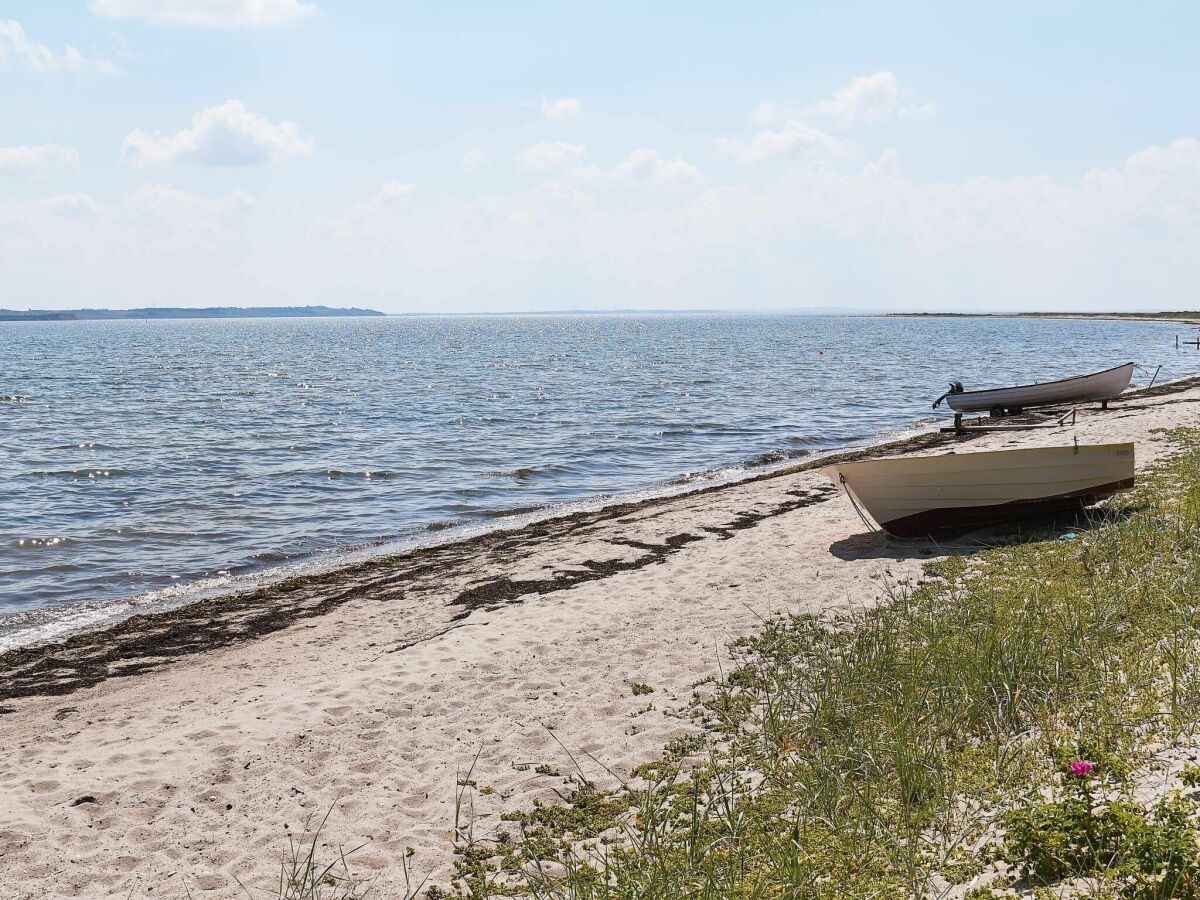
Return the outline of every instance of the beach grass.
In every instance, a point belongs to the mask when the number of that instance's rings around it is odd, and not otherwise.
[[[361,847],[349,849],[341,848],[330,854],[320,853],[321,838],[332,806],[314,827],[311,819],[307,820],[299,836],[289,835],[287,853],[280,864],[276,883],[267,894],[258,895],[245,885],[238,882],[244,895],[252,900],[257,896],[271,897],[275,900],[364,900],[371,886],[353,873],[349,860]]]
[[[735,667],[697,696],[691,710],[697,730],[614,790],[599,790],[579,772],[564,803],[508,813],[505,837],[459,846],[454,885],[429,891],[428,896],[571,898],[575,900],[989,896],[1020,890],[1043,892],[1086,882],[1089,895],[1145,899],[1198,897],[1195,804],[1185,792],[1144,798],[1140,780],[1164,750],[1191,737],[1200,709],[1200,430],[1182,429],[1169,433],[1178,451],[1081,526],[930,563],[919,582],[890,584],[885,602],[833,618],[781,616],[732,646]]]

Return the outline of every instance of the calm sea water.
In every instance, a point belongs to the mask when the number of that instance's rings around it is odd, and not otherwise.
[[[1200,370],[1200,354],[1173,348],[1180,325],[1114,322],[710,315],[24,323],[0,325],[0,610],[0,636],[10,643],[165,598],[181,598],[198,583],[210,590],[289,561],[329,558],[351,547],[428,539],[441,528],[495,523],[498,516],[624,492],[656,491],[684,479],[722,477],[796,454],[867,442],[932,414],[928,405],[952,376],[971,387],[1072,374],[1133,359],[1176,377]]]

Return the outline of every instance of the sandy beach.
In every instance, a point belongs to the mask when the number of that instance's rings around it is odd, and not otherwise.
[[[269,889],[291,836],[330,812],[321,841],[332,848],[365,846],[352,857],[355,872],[378,875],[374,896],[404,897],[403,858],[417,880],[444,881],[452,864],[456,783],[474,763],[471,820],[478,835],[496,829],[501,813],[550,799],[576,761],[597,781],[624,774],[690,728],[681,715],[697,682],[721,672],[727,642],[754,629],[763,618],[782,611],[833,611],[874,601],[891,581],[915,577],[934,553],[927,545],[891,543],[867,531],[849,503],[810,465],[679,496],[585,513],[288,582],[260,591],[130,620],[115,628],[0,656],[0,897],[186,897],[232,897]],[[1130,394],[1106,411],[1083,409],[1073,430],[994,433],[967,437],[933,434],[885,448],[888,453],[923,453],[1079,442],[1136,441],[1139,468],[1154,460],[1165,444],[1155,429],[1198,423],[1200,383],[1190,380]],[[635,681],[654,692],[633,694]]]

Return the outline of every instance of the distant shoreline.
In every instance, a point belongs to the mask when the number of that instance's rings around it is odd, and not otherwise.
[[[162,307],[119,310],[85,308],[69,310],[14,310],[0,309],[0,322],[128,320],[219,319],[242,318],[301,318],[324,317],[384,317],[384,312],[360,308],[334,308],[322,306],[298,307],[226,307],[182,308]]]
[[[13,322],[280,318],[356,317],[421,318],[484,318],[573,316],[588,317],[621,316],[789,316],[891,318],[1028,318],[1175,322],[1200,325],[1200,311],[1118,312],[991,312],[915,311],[895,312],[872,308],[822,307],[767,309],[635,309],[630,308],[448,312],[419,311],[392,313],[357,307],[341,308],[321,306],[297,307],[157,307],[122,310],[87,308],[63,310],[12,310],[0,308],[0,323]]]
[[[1181,311],[1148,313],[1126,312],[1023,312],[1001,313],[917,312],[877,314],[873,317],[890,318],[1029,318],[1081,320],[1103,320],[1165,322],[1174,322],[1185,324],[1200,325],[1200,311]]]

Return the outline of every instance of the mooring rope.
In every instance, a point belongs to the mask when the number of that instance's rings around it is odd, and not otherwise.
[[[839,479],[845,490],[846,495],[850,500],[854,509],[860,518],[870,531],[877,532],[881,530],[872,523],[860,507],[853,494],[843,474],[839,472]]]

